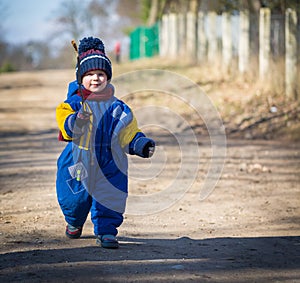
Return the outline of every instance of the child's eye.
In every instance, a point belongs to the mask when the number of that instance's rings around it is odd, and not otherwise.
[[[86,76],[94,76],[95,74],[100,78],[102,78],[106,75],[103,73],[95,73],[91,72],[89,73],[90,72],[86,73]]]

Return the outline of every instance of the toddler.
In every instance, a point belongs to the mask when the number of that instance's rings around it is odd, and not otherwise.
[[[129,107],[122,101],[116,98],[114,94],[114,88],[111,83],[112,73],[111,60],[106,56],[103,42],[98,38],[89,37],[81,39],[78,50],[78,60],[76,68],[76,76],[77,80],[69,84],[68,98],[56,108],[56,117],[60,132],[60,140],[68,142],[57,162],[57,174],[56,187],[58,201],[67,222],[65,235],[70,238],[80,238],[83,226],[90,211],[97,243],[104,248],[118,248],[119,244],[116,237],[118,232],[117,228],[122,225],[128,190],[128,178],[127,173],[128,169],[127,154],[137,155],[144,158],[152,157],[155,147],[155,142],[145,136],[138,127],[136,118]]]

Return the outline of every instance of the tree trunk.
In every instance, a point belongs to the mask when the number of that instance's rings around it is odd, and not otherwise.
[[[149,15],[148,22],[148,26],[151,26],[155,24],[158,18],[159,5],[158,0],[152,0],[151,3],[150,13]]]
[[[198,0],[191,0],[190,3],[189,11],[195,14],[196,15],[198,11]]]

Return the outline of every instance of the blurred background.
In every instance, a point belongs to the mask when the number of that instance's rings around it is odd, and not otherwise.
[[[106,52],[114,63],[114,74],[141,68],[162,68],[172,70],[187,76],[202,87],[212,98],[228,126],[227,133],[232,134],[239,132],[252,131],[245,136],[256,137],[252,130],[264,126],[259,137],[266,137],[266,132],[271,137],[274,133],[290,127],[296,132],[295,139],[300,139],[300,111],[299,107],[300,89],[299,61],[300,47],[300,0],[135,0],[54,0],[50,1],[20,0],[0,0],[0,7],[0,73],[55,69],[74,69],[76,59],[70,42],[73,38],[78,42],[83,36],[98,36],[104,41]]]
[[[190,59],[192,63],[209,61],[215,64],[222,62],[227,72],[233,67],[234,59],[239,59],[236,65],[242,73],[258,68],[258,59],[265,62],[260,71],[266,76],[266,70],[274,62],[283,64],[288,39],[297,52],[296,59],[299,52],[299,41],[300,37],[299,20],[300,0],[294,0],[149,0],[55,0],[43,2],[37,2],[33,0],[0,0],[0,7],[1,20],[0,27],[0,68],[1,72],[10,71],[73,67],[74,62],[70,62],[70,57],[65,55],[71,51],[70,41],[74,39],[78,41],[82,37],[91,35],[103,38],[108,53],[113,53],[118,43],[122,50],[121,56],[123,60],[154,56],[173,57],[179,56],[184,59]],[[288,38],[291,32],[297,37],[293,39]]]
[[[97,36],[104,40],[108,52],[113,50],[115,42],[121,41],[125,47],[128,43],[128,35],[135,26],[143,23],[143,10],[147,1],[123,0],[56,0],[41,2],[30,0],[21,1],[19,0],[0,0],[0,13],[2,19],[0,25],[0,50],[1,54],[0,63],[1,72],[10,71],[41,69],[53,69],[73,67],[73,63],[69,54],[73,52],[70,42],[73,39],[78,40],[85,36]]]

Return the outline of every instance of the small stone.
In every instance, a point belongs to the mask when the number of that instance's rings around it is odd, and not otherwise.
[[[251,173],[261,173],[262,171],[263,166],[261,164],[257,163],[249,165],[248,171]]]
[[[242,171],[246,171],[247,169],[247,164],[245,163],[241,163],[239,167],[239,170]]]
[[[262,172],[267,173],[271,173],[271,169],[266,166],[264,166],[263,165]]]

